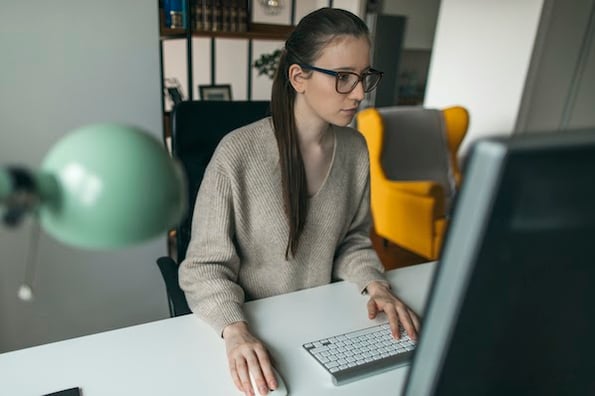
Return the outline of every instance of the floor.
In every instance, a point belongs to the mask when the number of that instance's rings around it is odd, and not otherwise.
[[[423,263],[429,260],[405,249],[391,242],[385,243],[385,241],[375,233],[373,228],[370,235],[374,247],[380,259],[386,270],[400,268],[406,266]]]

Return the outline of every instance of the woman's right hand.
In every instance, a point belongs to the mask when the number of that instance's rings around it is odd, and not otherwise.
[[[225,342],[226,349],[229,367],[232,378],[237,388],[248,396],[253,396],[257,390],[252,388],[250,377],[251,372],[260,395],[266,395],[269,389],[277,389],[277,383],[270,359],[266,348],[263,343],[252,335],[249,330],[246,322],[241,321],[233,323],[225,327],[222,334]]]

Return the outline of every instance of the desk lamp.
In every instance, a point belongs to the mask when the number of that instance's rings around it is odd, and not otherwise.
[[[0,203],[4,225],[17,226],[28,212],[38,217],[41,227],[49,234],[65,244],[88,249],[112,249],[131,245],[153,237],[177,224],[185,211],[185,184],[181,168],[168,154],[158,141],[138,128],[116,124],[105,123],[85,126],[66,135],[46,155],[39,170],[32,171],[24,168],[8,167],[0,168]]]

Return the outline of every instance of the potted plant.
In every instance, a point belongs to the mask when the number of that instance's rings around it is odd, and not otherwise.
[[[272,80],[278,66],[279,61],[282,51],[281,49],[277,49],[271,53],[263,54],[254,62],[253,67],[258,70],[258,75],[266,75]]]

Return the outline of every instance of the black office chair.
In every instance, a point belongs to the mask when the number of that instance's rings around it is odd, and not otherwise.
[[[242,126],[258,120],[270,114],[270,103],[266,101],[185,101],[176,105],[172,113],[172,150],[173,156],[179,159],[186,174],[188,185],[188,212],[176,230],[174,257],[162,257],[156,260],[165,282],[170,312],[171,317],[183,315],[191,312],[184,294],[179,285],[178,278],[178,265],[184,260],[191,235],[192,218],[195,199],[206,168],[220,140],[229,132]]]

